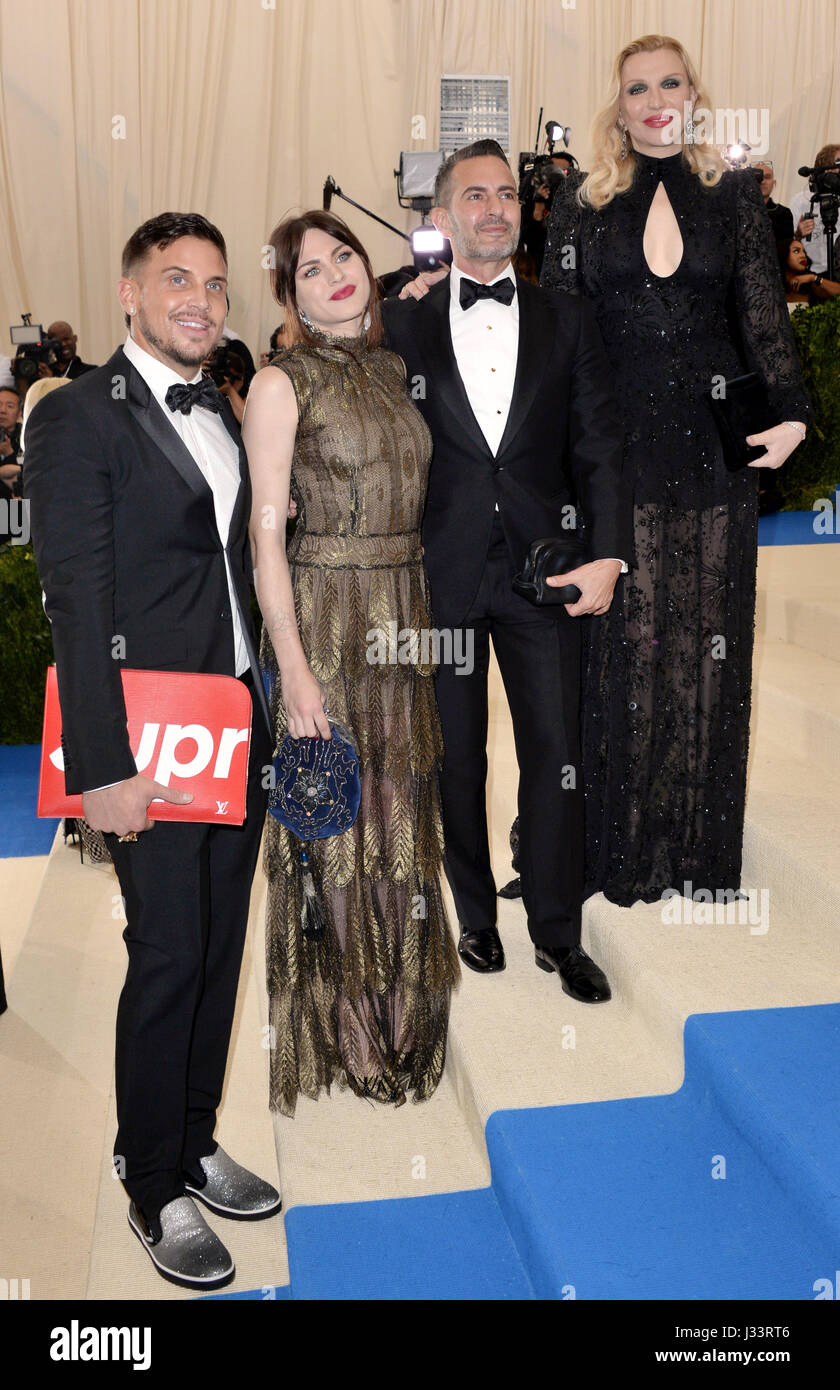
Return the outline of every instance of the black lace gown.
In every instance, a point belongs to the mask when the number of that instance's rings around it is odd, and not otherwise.
[[[554,199],[541,284],[584,294],[593,300],[626,422],[625,465],[634,478],[635,566],[619,585],[609,614],[585,620],[588,631],[583,682],[583,735],[586,826],[586,897],[600,890],[615,904],[657,900],[666,888],[736,890],[740,887],[755,605],[758,470],[727,471],[713,420],[702,396],[714,383],[755,369],[765,381],[778,420],[808,421],[811,412],[798,365],[767,216],[752,172],[726,172],[716,187],[704,186],[679,153],[662,159],[638,155],[634,183],[600,210],[579,207],[568,185]],[[658,278],[645,263],[643,239],[648,210],[662,179],[681,232],[684,251],[676,272]]]

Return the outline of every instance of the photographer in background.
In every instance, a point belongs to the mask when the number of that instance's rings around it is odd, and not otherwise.
[[[20,423],[21,401],[15,386],[10,383],[0,386],[0,480],[5,486],[3,497],[20,495],[20,482],[21,468],[19,460],[21,427]]]
[[[806,304],[812,307],[840,295],[840,283],[825,277],[822,272],[814,272],[801,241],[794,238],[777,243],[780,266],[788,304]]]
[[[54,375],[72,380],[95,369],[95,365],[83,362],[77,354],[77,336],[70,325],[64,321],[56,321],[47,328],[47,337],[57,344],[58,367]]]
[[[260,368],[267,366],[271,358],[280,348],[280,337],[282,333],[282,324],[273,331],[270,337],[269,344],[270,342],[269,350],[260,353]]]
[[[22,403],[30,387],[34,382],[59,376],[57,355],[46,339],[44,345],[27,345],[20,348],[17,354],[12,360],[12,372],[16,389]]]
[[[555,191],[567,176],[569,165],[564,174],[550,158],[537,164],[524,182],[520,196],[522,204],[520,241],[517,254],[527,253],[533,263],[535,273],[534,282],[538,283],[542,266],[549,215]]]
[[[242,422],[248,388],[254,373],[252,368],[250,376],[245,359],[239,349],[241,341],[237,339],[229,340],[223,337],[202,365],[203,374],[211,378],[221,393],[228,398],[238,423]]]
[[[811,205],[812,193],[809,188],[796,193],[791,201],[791,211],[797,238],[803,239],[809,259],[811,272],[820,273],[827,271],[827,256],[826,233],[821,214],[819,203]],[[822,147],[815,157],[813,168],[818,169],[830,169],[840,158],[840,144],[829,144]],[[835,261],[839,249],[835,240]]]
[[[761,174],[760,189],[776,242],[789,241],[794,236],[793,217],[790,209],[773,201],[771,196],[776,183],[773,165],[768,161],[758,161],[751,166],[756,172]]]

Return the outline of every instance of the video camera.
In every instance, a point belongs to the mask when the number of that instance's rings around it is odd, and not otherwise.
[[[838,221],[838,209],[840,209],[840,156],[831,165],[820,167],[801,166],[798,171],[800,177],[808,177],[811,194],[809,215],[813,218],[815,204],[819,204],[820,214],[826,238],[827,279],[835,279],[834,252],[834,242]]]
[[[10,338],[12,345],[18,348],[12,366],[13,377],[22,379],[29,385],[40,377],[39,365],[44,362],[51,370],[60,365],[61,341],[46,336],[42,325],[31,325],[31,313],[22,313],[22,324],[10,327]]]

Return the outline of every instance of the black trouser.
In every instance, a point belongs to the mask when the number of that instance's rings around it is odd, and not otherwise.
[[[435,681],[445,749],[441,782],[446,870],[462,928],[476,930],[496,924],[496,888],[491,871],[486,812],[489,641],[491,637],[510,706],[520,775],[518,799],[522,890],[531,938],[538,945],[571,945],[579,943],[583,881],[583,802],[579,736],[580,645],[580,619],[570,619],[564,609],[538,609],[511,591],[512,561],[497,516],[479,589],[462,626],[473,631],[474,669],[470,675],[458,674],[455,664],[441,665]]]
[[[159,822],[132,842],[120,843],[114,834],[105,835],[123,893],[127,924],[123,936],[128,949],[128,968],[118,1007],[116,1033],[116,1091],[118,1130],[114,1154],[127,1191],[150,1221],[166,1203],[184,1192],[184,1174],[215,1149],[213,1135],[222,1091],[248,915],[251,888],[264,822],[267,794],[261,785],[264,766],[271,761],[272,748],[261,712],[254,707],[249,761],[246,821],[242,827],[192,823]]]

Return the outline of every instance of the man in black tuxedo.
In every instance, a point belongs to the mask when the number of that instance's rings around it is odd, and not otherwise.
[[[226,249],[220,231],[198,214],[163,214],[142,225],[125,246],[118,293],[131,332],[107,364],[39,402],[28,421],[25,481],[36,557],[52,631],[62,715],[66,789],[83,795],[84,816],[107,839],[125,904],[128,968],[117,1015],[116,1084],[118,1123],[114,1160],[130,1197],[129,1223],[164,1277],[190,1287],[211,1288],[229,1282],[235,1270],[229,1253],[194,1205],[196,1197],[213,1212],[241,1220],[270,1216],[281,1207],[278,1191],[234,1162],[212,1139],[225,1071],[252,884],[266,808],[264,773],[273,751],[251,620],[247,531],[251,497],[246,458],[232,410],[199,366],[222,333],[226,310]],[[137,773],[128,740],[120,667],[237,675],[251,691],[253,709],[246,820],[242,827],[149,820],[150,799],[191,800]]]
[[[474,668],[468,676],[450,663],[439,666],[436,687],[445,747],[442,788],[446,867],[461,927],[459,954],[468,966],[483,973],[504,969],[504,953],[496,928],[496,893],[490,865],[486,812],[487,678],[491,635],[512,715],[519,771],[523,895],[538,966],[559,973],[565,991],[580,1000],[596,1003],[611,997],[606,977],[580,946],[583,875],[583,821],[579,726],[581,616],[606,612],[632,546],[631,502],[621,466],[621,423],[611,391],[609,365],[587,300],[542,290],[515,276],[509,263],[519,237],[520,211],[514,177],[497,142],[483,140],[450,156],[438,174],[432,220],[453,245],[453,272],[430,289],[417,283],[383,305],[387,342],[405,361],[409,386],[432,432],[434,447],[422,532],[435,627],[473,630]],[[582,597],[575,603],[537,608],[511,590],[535,539],[567,536],[582,513],[591,560],[550,584],[576,583]]]

